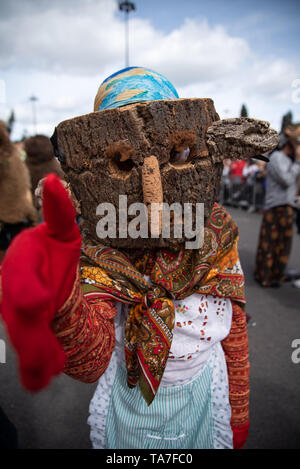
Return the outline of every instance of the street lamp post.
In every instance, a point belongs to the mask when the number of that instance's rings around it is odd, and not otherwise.
[[[122,1],[124,2],[119,1],[119,10],[125,12],[125,67],[127,68],[129,65],[129,24],[128,20],[129,14],[130,12],[135,10],[136,8],[134,3],[129,1]]]
[[[35,96],[31,96],[29,99],[32,103],[32,107],[33,125],[33,131],[36,136],[37,133],[37,124],[36,107],[36,103],[38,100],[39,99]]]

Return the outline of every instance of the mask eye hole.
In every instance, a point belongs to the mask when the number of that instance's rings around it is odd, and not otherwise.
[[[116,152],[111,159],[111,164],[120,171],[129,172],[132,170],[135,165],[134,164],[133,160],[129,157],[122,155],[120,152]]]
[[[186,163],[188,161],[190,154],[190,148],[188,147],[184,148],[186,149],[180,150],[176,150],[174,147],[171,151],[170,156],[170,163],[174,165],[178,165]]]
[[[170,146],[170,150],[169,163],[174,166],[182,166],[188,163],[192,162],[195,153],[197,136],[195,131],[191,130],[187,130],[185,131],[178,131],[173,134],[169,137]]]
[[[130,144],[122,141],[113,144],[106,150],[105,155],[108,159],[108,168],[110,172],[113,176],[120,177],[128,177],[135,165],[135,164],[132,158],[134,153],[134,151]]]

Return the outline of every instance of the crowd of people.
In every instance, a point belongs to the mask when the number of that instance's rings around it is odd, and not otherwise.
[[[244,209],[250,212],[258,212],[263,214],[262,224],[259,236],[254,275],[257,282],[264,287],[279,287],[283,281],[291,277],[286,270],[291,249],[293,233],[295,223],[298,234],[300,233],[300,167],[299,126],[292,126],[281,133],[278,147],[270,155],[263,155],[268,163],[260,160],[244,161],[238,161],[224,160],[224,165],[219,200],[221,204]],[[300,271],[294,274],[293,285],[300,289]]]
[[[266,163],[260,160],[253,160],[249,162],[243,161],[245,160],[233,161],[226,159],[224,163],[220,194],[220,204],[246,209],[250,212],[262,211],[265,196],[266,174]]]

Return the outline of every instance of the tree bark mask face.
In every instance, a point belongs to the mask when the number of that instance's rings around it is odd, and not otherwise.
[[[277,134],[264,122],[246,118],[220,120],[211,99],[177,99],[143,102],[92,113],[62,122],[56,129],[54,141],[55,152],[60,161],[77,199],[80,203],[82,216],[91,241],[121,248],[176,247],[185,241],[184,233],[181,238],[173,237],[173,225],[167,238],[162,236],[160,221],[156,229],[156,237],[134,239],[113,237],[99,240],[95,230],[99,220],[96,211],[99,204],[110,203],[116,208],[117,234],[119,214],[119,195],[126,195],[128,205],[139,202],[147,204],[164,202],[168,205],[190,203],[194,210],[197,203],[203,203],[205,220],[209,215],[218,195],[223,166],[223,159],[228,158],[236,159],[253,157],[272,149],[277,145]],[[193,209],[193,227],[195,224],[195,212]]]

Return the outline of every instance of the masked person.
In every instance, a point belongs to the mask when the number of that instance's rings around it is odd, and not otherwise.
[[[67,193],[55,175],[47,176],[43,188],[44,223],[18,237],[10,248],[2,268],[2,315],[19,356],[22,383],[29,389],[38,390],[48,385],[51,377],[63,371],[73,378],[86,382],[100,381],[90,406],[91,440],[94,448],[241,448],[246,441],[249,424],[249,364],[243,276],[237,250],[238,228],[225,209],[216,203],[225,154],[231,159],[247,158],[271,149],[276,134],[266,123],[245,118],[220,121],[211,99],[180,99],[173,85],[160,74],[141,67],[132,67],[120,71],[106,79],[100,87],[95,100],[94,112],[59,124],[52,139],[57,156],[80,206],[82,222],[79,228],[75,221],[76,212]],[[196,248],[187,248],[185,237],[163,236],[160,212],[153,236],[132,238],[125,234],[132,220],[122,227],[122,236],[115,237],[112,229],[99,240],[96,229],[104,203],[107,210],[113,207],[121,220],[120,196],[126,196],[129,204],[140,203],[147,212],[153,203],[204,204],[204,220],[203,243]],[[182,218],[170,222],[173,227],[182,224]],[[251,146],[253,131],[255,146]]]

